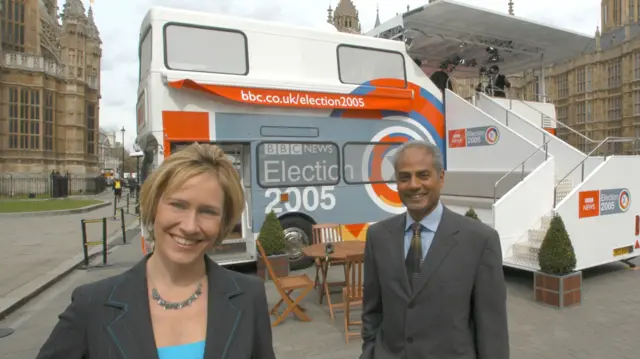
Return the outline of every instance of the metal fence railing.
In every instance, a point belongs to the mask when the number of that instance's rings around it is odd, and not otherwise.
[[[108,187],[105,178],[101,176],[78,176],[68,175],[52,174],[39,176],[29,175],[0,175],[0,198],[64,198],[70,196],[99,194],[105,191]]]

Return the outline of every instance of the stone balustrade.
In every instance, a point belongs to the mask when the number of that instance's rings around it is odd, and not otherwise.
[[[82,81],[84,79],[78,79],[75,72],[75,67],[71,67],[40,56],[29,54],[8,52],[10,53],[4,53],[3,63],[2,65],[6,68],[12,68],[45,73],[49,75],[64,79],[76,79]],[[92,89],[99,90],[99,82],[97,76],[92,76],[86,76],[85,84]]]

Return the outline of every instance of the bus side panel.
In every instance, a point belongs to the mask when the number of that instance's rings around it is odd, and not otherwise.
[[[266,213],[273,210],[278,214],[293,212],[305,213],[317,223],[338,223],[351,225],[346,227],[345,239],[363,239],[367,224],[404,211],[393,185],[384,183],[370,184],[373,167],[389,176],[394,172],[390,160],[394,152],[390,151],[382,158],[366,151],[372,148],[368,143],[393,141],[400,142],[415,138],[427,139],[435,142],[438,135],[429,133],[429,129],[419,128],[412,122],[394,119],[372,120],[331,117],[319,118],[295,116],[232,114],[216,113],[215,127],[219,138],[232,142],[252,142],[252,228],[255,233],[259,232]],[[304,173],[304,166],[311,166],[305,179],[290,174]],[[336,182],[326,178],[328,174],[340,174]],[[298,136],[276,137],[278,133]],[[308,142],[322,142],[314,147]],[[291,144],[299,144],[297,148]]]

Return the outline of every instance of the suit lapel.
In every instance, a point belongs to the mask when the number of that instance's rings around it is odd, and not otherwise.
[[[139,358],[158,359],[158,355],[153,332],[149,304],[148,288],[146,278],[146,263],[150,254],[124,274],[122,279],[113,289],[105,305],[111,307],[116,308],[120,311],[112,322],[106,326],[108,334],[123,359],[134,359]]]
[[[213,261],[208,256],[206,257],[208,276],[208,299],[207,328],[205,352],[204,358],[208,358],[231,359],[229,349],[236,334],[237,327],[243,313],[234,303],[234,298],[242,293],[240,288],[231,275]]]
[[[388,252],[392,261],[389,266],[392,268],[400,268],[401,286],[408,298],[411,293],[411,288],[405,265],[405,244],[404,242],[405,234],[406,214],[401,214],[396,216],[391,223],[388,228],[390,232],[390,239],[388,247]]]
[[[441,221],[435,234],[431,245],[424,259],[421,273],[416,283],[416,286],[413,291],[412,298],[416,297],[422,289],[425,286],[441,264],[458,242],[456,235],[458,231],[455,221],[454,214],[448,209],[444,207]]]

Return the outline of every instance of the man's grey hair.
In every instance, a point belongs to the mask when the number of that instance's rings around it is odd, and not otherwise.
[[[433,160],[433,165],[435,169],[438,173],[442,171],[444,167],[444,162],[442,153],[439,147],[432,143],[428,141],[420,140],[412,140],[402,145],[396,152],[394,156],[393,161],[394,170],[397,172],[397,167],[399,159],[403,156],[405,151],[412,148],[421,149],[425,151],[432,156]]]

